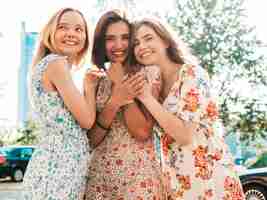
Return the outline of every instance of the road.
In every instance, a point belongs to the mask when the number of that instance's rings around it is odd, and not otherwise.
[[[20,183],[16,183],[12,182],[8,179],[0,179],[0,200],[21,200],[21,196],[22,184]]]

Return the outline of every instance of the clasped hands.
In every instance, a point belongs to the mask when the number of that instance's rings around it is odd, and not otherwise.
[[[127,74],[119,73],[119,69],[115,69],[117,70],[114,70],[116,75],[113,77],[117,77],[111,81],[113,82],[111,98],[115,101],[116,101],[119,106],[123,106],[129,104],[133,102],[135,98],[141,100],[152,94],[153,90],[152,86],[148,81],[146,77],[146,74],[142,70],[133,74]],[[90,69],[86,74],[84,82],[85,88],[85,90],[89,90],[91,87],[96,88],[97,83],[99,78],[100,78],[106,75],[106,72],[102,70],[98,69]]]

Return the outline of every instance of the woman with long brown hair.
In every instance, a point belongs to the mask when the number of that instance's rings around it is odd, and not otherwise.
[[[243,200],[244,198],[241,185],[229,152],[223,140],[213,127],[218,119],[218,111],[214,99],[211,95],[209,79],[207,72],[197,64],[197,59],[195,59],[181,39],[175,38],[167,28],[160,21],[153,19],[144,19],[136,23],[135,28],[135,34],[134,51],[137,61],[144,65],[156,65],[160,68],[162,80],[162,86],[159,101],[152,96],[148,85],[144,87],[144,91],[138,98],[149,111],[157,122],[153,129],[154,134],[160,145],[158,153],[164,178],[164,184],[166,191],[166,199],[171,200],[229,200],[233,199],[238,200]]]
[[[150,70],[154,67],[136,70],[135,66],[130,66],[128,62],[132,30],[132,26],[126,18],[124,13],[115,10],[106,12],[99,20],[96,26],[94,40],[92,55],[93,62],[97,67],[106,71],[106,76],[102,77],[98,83],[96,96],[97,116],[95,125],[89,132],[90,141],[95,147],[89,169],[89,175],[87,195],[87,200],[93,200],[97,199],[108,200],[127,200],[147,199],[163,200],[163,195],[159,166],[156,162],[152,139],[151,130],[154,122],[151,116],[141,107],[136,97],[142,92],[146,76],[150,84],[159,81],[160,77],[158,71]],[[108,65],[108,69],[104,67]],[[157,98],[157,94],[153,95]]]

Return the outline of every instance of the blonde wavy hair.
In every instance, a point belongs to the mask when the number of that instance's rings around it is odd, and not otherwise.
[[[75,12],[81,15],[85,25],[86,39],[84,47],[78,54],[74,62],[74,64],[79,65],[87,53],[89,48],[89,36],[88,25],[83,14],[78,10],[71,8],[63,8],[56,12],[50,19],[46,25],[45,25],[40,34],[40,40],[39,45],[37,48],[35,57],[34,57],[32,65],[34,66],[43,58],[47,55],[51,53],[57,53],[55,46],[55,34],[57,26],[63,14],[67,12]]]

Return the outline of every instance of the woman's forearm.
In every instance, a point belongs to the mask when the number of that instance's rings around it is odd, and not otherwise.
[[[95,87],[92,85],[87,84],[86,87],[87,87],[85,91],[84,98],[85,96],[85,100],[88,106],[88,111],[90,114],[91,115],[88,120],[89,122],[87,123],[91,124],[90,127],[92,127],[96,119],[96,110],[95,93]]]
[[[116,101],[112,98],[110,98],[110,99],[107,103],[102,111],[102,112],[99,113],[96,119],[96,122],[92,129],[89,131],[89,135],[91,145],[94,147],[95,147],[101,143],[108,132],[106,129],[109,129],[120,107]],[[102,127],[106,127],[105,128],[104,130]]]
[[[144,113],[148,111],[142,111],[139,107],[136,102],[134,102],[124,106],[124,117],[129,133],[133,136],[138,140],[143,141],[147,139],[151,136],[151,130],[153,125],[153,121],[152,116],[148,113]]]
[[[155,99],[152,96],[142,100],[143,103],[164,131],[164,132],[168,134],[175,139],[178,144],[182,145],[186,145],[192,142],[192,136],[195,129],[195,124],[183,121],[176,116],[172,114],[162,107],[162,105]]]

